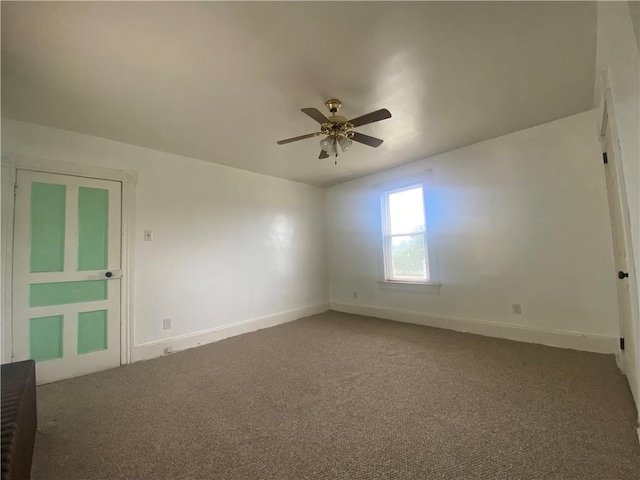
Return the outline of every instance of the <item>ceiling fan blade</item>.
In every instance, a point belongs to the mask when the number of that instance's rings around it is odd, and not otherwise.
[[[350,132],[354,135],[349,137],[354,141],[376,148],[380,146],[383,142],[383,140],[363,134],[356,132]]]
[[[329,119],[317,109],[315,108],[305,108],[301,109],[301,111],[310,117],[315,120],[320,124],[329,123]]]
[[[278,141],[277,144],[280,145],[286,144],[297,141],[321,135],[321,132],[315,132],[317,133],[313,133],[300,136],[287,139]]]
[[[324,150],[321,150],[321,151],[318,158],[320,159],[329,158],[329,157],[328,153]]]
[[[386,109],[381,109],[370,113],[356,118],[348,121],[355,127],[356,127],[372,123],[389,118],[393,115]]]

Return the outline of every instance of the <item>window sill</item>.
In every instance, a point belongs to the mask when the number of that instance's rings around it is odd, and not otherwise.
[[[387,280],[383,281],[377,281],[381,289],[387,291],[391,291],[411,293],[415,293],[439,295],[441,283],[432,283],[410,282],[392,281]]]

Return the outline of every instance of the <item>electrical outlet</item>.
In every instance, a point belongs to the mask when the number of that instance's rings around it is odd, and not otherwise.
[[[519,315],[522,314],[521,305],[519,304],[513,304],[512,307],[512,313],[515,314]]]
[[[152,241],[153,239],[153,232],[150,230],[145,230],[144,233],[144,240],[147,241]]]
[[[170,318],[166,318],[164,319],[163,320],[163,329],[168,329],[172,328],[172,322]]]
[[[352,298],[354,299],[358,299],[358,293],[357,291],[353,291],[352,294]]]

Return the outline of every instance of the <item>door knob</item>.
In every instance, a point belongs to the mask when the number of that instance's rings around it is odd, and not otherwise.
[[[625,272],[621,271],[619,271],[618,274],[618,278],[621,279],[628,278],[629,276],[629,274]]]
[[[106,279],[107,278],[111,278],[113,275],[113,273],[109,271],[108,270],[105,274]]]

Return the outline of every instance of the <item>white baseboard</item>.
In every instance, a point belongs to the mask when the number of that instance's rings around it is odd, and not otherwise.
[[[614,337],[559,330],[540,329],[526,326],[457,317],[437,315],[372,306],[335,302],[331,302],[330,306],[332,310],[392,320],[402,322],[452,330],[463,332],[524,342],[598,353],[615,354],[618,350],[618,339]]]
[[[157,341],[134,345],[132,353],[132,362],[147,360],[159,357],[164,354],[165,348],[170,347],[172,353],[215,342],[231,337],[278,325],[312,315],[329,311],[329,303],[322,304],[289,310],[261,317],[250,319],[235,323]]]

